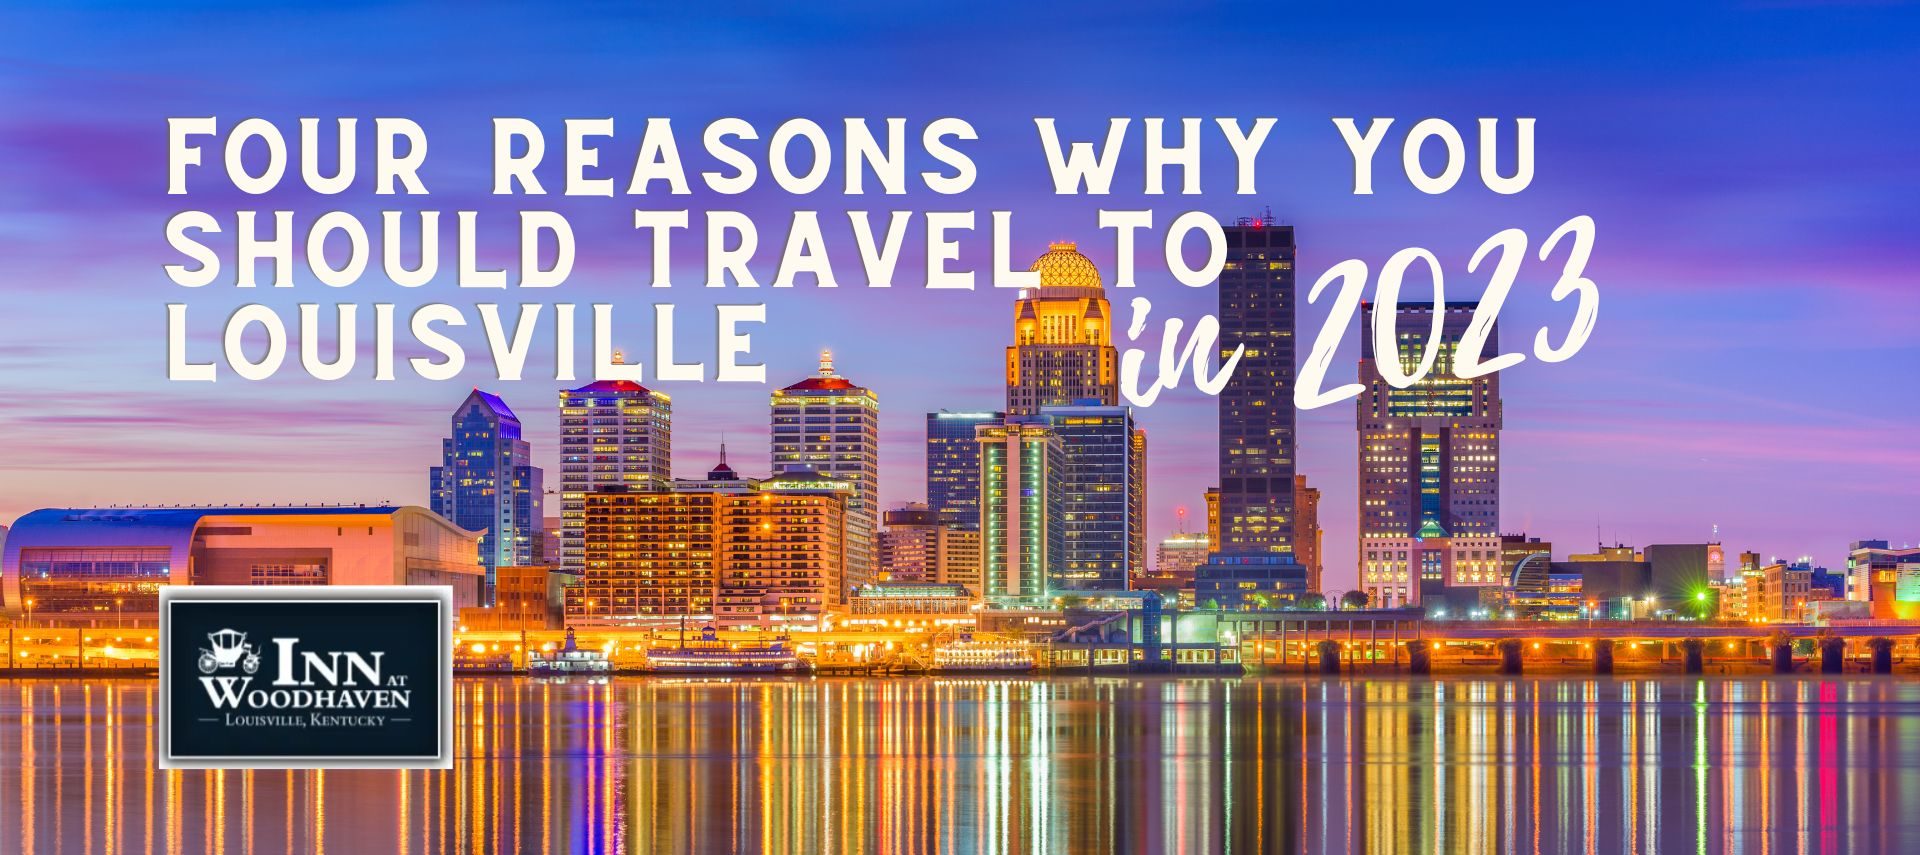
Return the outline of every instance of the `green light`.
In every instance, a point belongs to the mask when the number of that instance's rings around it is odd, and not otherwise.
[[[1705,602],[1708,598],[1708,593],[1704,590],[1696,593],[1696,601]]]

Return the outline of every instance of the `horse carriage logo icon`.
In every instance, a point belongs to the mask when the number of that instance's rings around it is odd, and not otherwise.
[[[197,662],[198,668],[202,673],[210,675],[221,669],[233,667],[237,664],[249,676],[257,672],[261,658],[256,646],[245,643],[246,633],[231,629],[222,629],[206,635],[213,647],[201,649]]]

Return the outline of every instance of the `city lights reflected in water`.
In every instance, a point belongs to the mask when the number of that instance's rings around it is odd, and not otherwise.
[[[144,852],[791,851],[824,852],[1282,851],[1387,852],[1920,852],[1920,684],[1882,678],[1375,680],[1165,678],[616,680],[609,682],[459,681],[458,763],[453,771],[159,771],[153,767],[155,686],[143,680],[0,680],[0,852]]]

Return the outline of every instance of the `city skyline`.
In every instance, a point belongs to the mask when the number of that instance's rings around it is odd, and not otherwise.
[[[618,115],[624,125],[654,113],[692,124],[713,116],[963,115],[980,127],[981,182],[966,206],[1015,210],[1014,258],[1034,258],[1053,240],[1073,240],[1105,271],[1115,260],[1092,214],[1098,207],[1169,207],[1176,198],[1051,196],[1028,117],[1056,114],[1071,137],[1092,138],[1107,114],[1280,116],[1256,197],[1230,197],[1210,172],[1205,194],[1176,202],[1227,219],[1271,205],[1300,230],[1302,282],[1349,256],[1377,265],[1401,246],[1428,246],[1443,260],[1452,301],[1479,296],[1464,260],[1489,233],[1517,225],[1538,240],[1568,215],[1593,214],[1600,228],[1591,273],[1604,292],[1602,316],[1588,348],[1566,364],[1529,362],[1500,375],[1509,413],[1502,440],[1502,527],[1562,544],[1697,542],[1718,534],[1729,547],[1841,566],[1850,540],[1918,538],[1920,453],[1893,405],[1913,398],[1917,381],[1896,368],[1920,358],[1904,320],[1920,309],[1897,179],[1914,173],[1900,146],[1916,120],[1895,111],[1884,134],[1846,138],[1823,128],[1896,100],[1904,30],[1869,9],[1815,18],[1784,7],[1746,14],[1674,9],[1658,34],[1625,20],[1581,21],[1623,52],[1596,66],[1576,46],[1527,44],[1497,18],[1416,13],[1381,21],[1404,49],[1349,58],[1336,43],[1285,39],[1281,66],[1327,76],[1318,85],[1216,95],[1223,68],[1259,68],[1280,22],[1236,21],[1246,43],[1196,42],[1184,27],[1123,28],[1143,13],[1116,9],[1099,46],[1064,46],[1036,30],[1002,46],[1038,57],[1027,78],[927,70],[978,52],[984,33],[932,19],[894,39],[867,39],[849,17],[784,36],[782,22],[730,22],[683,54],[569,56],[567,75],[517,77],[516,92],[484,93],[485,66],[432,50],[363,64],[364,12],[318,13],[302,46],[239,38],[215,55],[151,36],[153,15],[8,17],[22,64],[65,73],[5,78],[23,119],[8,119],[0,153],[23,168],[0,195],[18,215],[0,224],[13,299],[0,328],[0,365],[14,394],[0,408],[14,451],[0,462],[0,521],[40,507],[191,502],[428,501],[422,480],[447,410],[474,385],[503,396],[523,417],[538,467],[558,472],[554,394],[579,382],[492,383],[482,362],[454,381],[169,384],[161,379],[160,304],[181,299],[209,318],[245,301],[472,299],[438,282],[412,293],[367,286],[332,295],[307,280],[281,293],[175,289],[164,283],[164,115],[284,116],[289,95],[329,91],[343,74],[379,96],[328,100],[330,115],[414,115],[433,133],[435,156],[425,174],[438,199],[499,214],[498,201],[464,196],[487,143],[482,115]],[[925,412],[1002,409],[1007,293],[842,288],[761,289],[770,320],[754,354],[769,366],[767,386],[659,383],[676,400],[680,478],[705,472],[724,433],[737,462],[765,455],[765,396],[827,349],[882,398],[880,506],[927,497],[919,479]],[[1541,150],[1536,184],[1519,198],[1463,191],[1432,198],[1383,180],[1375,197],[1352,197],[1345,153],[1326,117],[1417,113],[1469,123],[1475,115],[1538,116]],[[1211,480],[1214,401],[1183,387],[1136,414],[1150,436],[1148,541],[1164,539],[1182,505],[1196,518]],[[1299,413],[1299,468],[1322,493],[1328,588],[1355,583],[1352,415],[1338,405]],[[647,256],[615,204],[562,200],[586,247],[565,299],[614,301],[637,317]],[[1501,323],[1514,341],[1567,315],[1544,295],[1548,270],[1528,266]],[[1138,295],[1154,299],[1156,319],[1207,315],[1215,290],[1181,288],[1143,257]],[[668,72],[688,85],[665,102],[634,104],[626,81]],[[1831,62],[1811,73],[1777,59],[1781,40],[1816,42]],[[671,18],[606,23],[603,33],[692,32],[692,23]],[[758,194],[737,205],[768,225],[795,200]],[[739,291],[672,290],[688,317]],[[1348,331],[1330,379],[1351,377],[1359,340]],[[927,328],[887,320],[938,316],[942,347],[920,349]],[[1316,330],[1326,314],[1325,301],[1299,305],[1298,330]],[[1619,123],[1621,87],[1634,92],[1643,123]],[[563,13],[513,24],[535,31],[576,25]],[[965,244],[962,261],[984,269],[986,243]],[[72,311],[74,293],[96,296],[83,320]],[[340,204],[371,210],[377,200],[353,191]],[[1117,78],[1130,89],[1124,111],[1109,96]],[[859,200],[822,199],[823,219]],[[714,45],[750,40],[749,58]],[[307,211],[311,197],[267,197]],[[766,87],[770,69],[794,82]],[[1287,27],[1313,29],[1310,12]]]

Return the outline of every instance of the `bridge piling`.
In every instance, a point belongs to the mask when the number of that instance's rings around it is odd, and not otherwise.
[[[1777,635],[1770,638],[1769,643],[1771,652],[1772,670],[1773,674],[1788,674],[1794,672],[1793,649],[1793,639]]]
[[[1822,639],[1820,643],[1821,655],[1821,671],[1825,674],[1836,674],[1843,673],[1845,661],[1845,641],[1838,637],[1829,636]]]
[[[1888,674],[1892,673],[1893,660],[1892,655],[1894,644],[1892,638],[1882,637],[1869,638],[1868,644],[1871,654],[1871,671],[1875,674]]]
[[[1705,641],[1697,638],[1682,639],[1681,645],[1683,657],[1683,673],[1691,675],[1703,674]]]
[[[1501,673],[1508,675],[1518,675],[1523,673],[1522,660],[1523,643],[1520,639],[1508,638],[1496,642],[1501,658]]]
[[[1340,673],[1340,647],[1339,643],[1326,638],[1318,643],[1319,665],[1319,673],[1326,675],[1336,675]]]
[[[1614,651],[1615,643],[1613,639],[1598,639],[1593,642],[1594,659],[1593,664],[1593,672],[1598,675],[1611,675],[1614,671]]]
[[[1415,675],[1431,675],[1432,666],[1431,662],[1432,650],[1431,642],[1424,639],[1408,642],[1407,647],[1409,655],[1410,672]]]

